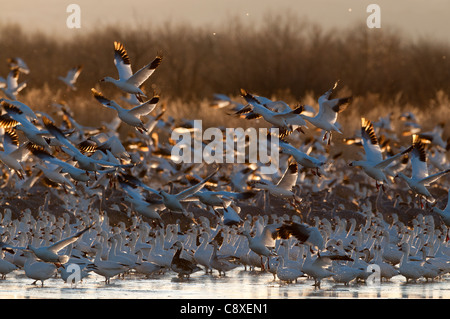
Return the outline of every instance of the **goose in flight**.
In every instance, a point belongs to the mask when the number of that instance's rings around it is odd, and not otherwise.
[[[8,58],[7,61],[8,64],[10,69],[18,68],[18,69],[21,73],[28,74],[30,73],[30,70],[28,66],[22,58],[18,57],[13,57],[15,58]]]
[[[286,222],[278,228],[279,236],[283,239],[287,239],[291,236],[295,237],[300,243],[308,245],[311,251],[313,246],[320,251],[324,249],[325,242],[323,237],[321,233],[318,228],[304,224],[293,222]]]
[[[289,165],[280,180],[275,184],[271,183],[267,181],[261,181],[257,180],[248,182],[251,188],[258,189],[266,191],[273,196],[288,199],[292,199],[296,202],[300,204],[301,200],[293,191],[293,189],[296,184],[298,175],[298,163],[294,163]]]
[[[2,106],[7,105],[11,105],[19,109],[28,120],[32,122],[36,120],[37,120],[37,116],[35,112],[27,105],[23,103],[16,100],[11,100],[3,98],[1,100],[0,98],[0,102]]]
[[[0,88],[7,97],[7,98],[12,100],[16,100],[17,98],[18,93],[24,89],[28,83],[24,82],[23,82],[19,84],[18,80],[19,78],[19,68],[15,68],[11,69],[7,77],[6,82],[6,87],[2,87]]]
[[[342,133],[338,126],[336,122],[338,114],[343,111],[349,106],[352,101],[352,97],[330,99],[331,94],[332,94],[337,86],[338,82],[336,82],[334,86],[329,90],[322,95],[318,100],[319,106],[319,112],[313,117],[305,115],[306,114],[301,115],[303,118],[318,128],[322,129],[325,133],[323,139],[327,139],[328,134],[328,140],[327,144],[330,144],[331,140],[331,136],[332,132]]]
[[[366,160],[354,161],[349,164],[349,166],[357,167],[361,167],[366,174],[375,180],[377,189],[379,188],[379,181],[382,185],[385,183],[389,183],[384,170],[394,161],[400,158],[404,155],[412,151],[412,146],[397,154],[384,159],[381,150],[380,145],[374,131],[373,124],[368,120],[362,117],[361,122],[361,134],[362,142],[365,152]]]
[[[437,206],[433,207],[433,211],[439,215],[442,219],[444,223],[447,227],[450,227],[450,190],[448,193],[447,203],[445,208],[443,209],[439,209]]]
[[[249,105],[235,113],[237,115],[246,114],[245,117],[247,119],[253,119],[262,117],[266,121],[271,124],[275,127],[279,128],[285,135],[289,134],[296,130],[302,131],[302,126],[307,126],[305,121],[300,114],[303,110],[303,107],[301,106],[293,110],[289,107],[282,112],[274,112],[264,105],[261,104],[256,97],[245,90],[241,88],[241,94]]]
[[[47,140],[43,137],[49,134],[48,131],[41,130],[35,125],[29,121],[25,113],[18,107],[3,100],[1,104],[3,108],[12,119],[17,122],[13,125],[16,130],[20,130],[24,133],[28,140],[35,144],[39,145],[44,148],[47,152],[51,153],[52,152]]]
[[[0,161],[4,163],[7,167],[15,171],[20,179],[24,179],[25,172],[23,168],[22,163],[28,156],[30,152],[27,148],[27,142],[19,146],[19,138],[15,130],[11,129],[5,129],[3,137],[3,151],[0,151]]]
[[[281,140],[279,142],[280,152],[287,154],[292,155],[296,162],[306,168],[315,169],[315,173],[318,177],[322,174],[318,170],[326,164],[325,160],[322,160],[311,156],[301,150],[296,148],[290,144]]]
[[[168,193],[163,190],[158,191],[148,186],[137,178],[134,177],[134,176],[122,174],[123,182],[138,186],[153,193],[157,195],[161,198],[161,203],[168,209],[175,212],[186,213],[181,203],[182,201],[186,200],[194,195],[201,190],[210,179],[217,173],[218,169],[212,172],[212,173],[202,180],[196,184],[185,189],[176,194],[172,194]]]
[[[65,83],[68,87],[69,89],[74,90],[74,91],[78,89],[75,86],[75,84],[84,66],[80,65],[70,69],[67,73],[65,77],[59,76],[58,79]]]
[[[128,110],[122,107],[117,103],[113,100],[110,100],[106,98],[99,92],[93,88],[91,90],[95,99],[103,105],[114,110],[118,112],[118,117],[124,122],[129,125],[136,128],[140,132],[142,133],[147,131],[147,129],[142,121],[139,117],[147,115],[154,110],[156,106],[159,101],[159,96],[154,96],[149,100],[143,103]]]
[[[434,182],[441,177],[449,173],[450,173],[450,168],[431,175],[428,173],[426,153],[425,146],[418,135],[413,135],[413,142],[412,149],[410,157],[412,168],[412,173],[411,177],[406,176],[403,172],[400,172],[396,175],[404,180],[405,180],[411,190],[413,190],[419,197],[419,201],[422,208],[423,204],[420,199],[421,196],[425,197],[431,203],[435,202],[435,200],[427,188],[430,184]]]
[[[39,259],[45,262],[53,263],[58,264],[65,264],[69,260],[70,256],[66,255],[58,255],[58,252],[69,245],[76,242],[79,238],[93,226],[92,224],[87,227],[73,235],[63,239],[49,246],[39,247],[34,247],[30,245],[26,248],[33,252]]]
[[[38,146],[34,144],[28,144],[27,147],[30,152],[35,156],[44,162],[47,162],[55,165],[61,167],[61,173],[68,173],[74,180],[84,182],[88,182],[90,179],[89,175],[87,171],[76,167],[66,162],[61,160],[46,152],[43,148]]]
[[[114,41],[114,62],[118,72],[119,79],[115,79],[111,77],[105,77],[100,81],[112,83],[120,89],[128,93],[135,94],[146,97],[143,91],[139,88],[154,72],[157,67],[161,64],[163,57],[160,55],[156,56],[154,60],[133,74],[130,59],[124,46],[121,42]]]
[[[109,167],[127,167],[134,166],[131,164],[118,164],[107,161],[94,159],[94,158],[82,154],[80,150],[75,147],[65,136],[63,132],[57,127],[54,124],[49,118],[43,116],[43,122],[49,133],[53,135],[58,141],[64,145],[63,151],[73,157],[73,158],[78,164],[80,169],[88,171],[98,172],[99,170],[98,166]]]

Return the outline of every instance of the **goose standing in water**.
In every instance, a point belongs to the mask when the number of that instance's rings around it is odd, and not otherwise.
[[[37,281],[41,281],[41,287],[45,286],[44,285],[44,281],[54,276],[57,270],[57,268],[54,264],[45,262],[38,261],[36,257],[31,250],[24,250],[23,252],[27,259],[26,260],[24,266],[25,275],[29,278],[36,280],[32,284],[36,284]]]
[[[211,268],[215,269],[219,272],[219,276],[224,275],[222,276],[226,276],[226,272],[234,269],[240,266],[241,265],[237,262],[237,258],[233,256],[227,255],[219,255],[217,254],[218,250],[218,245],[217,241],[213,240],[210,244],[213,245],[213,252],[211,257],[210,264]]]

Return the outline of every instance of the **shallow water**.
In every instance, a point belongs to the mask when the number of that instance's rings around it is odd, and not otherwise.
[[[21,269],[9,274],[6,279],[0,281],[0,298],[5,299],[290,299],[331,298],[335,299],[346,298],[371,299],[412,298],[429,299],[450,298],[450,277],[445,277],[441,280],[432,282],[420,281],[416,283],[406,283],[405,278],[401,276],[393,277],[390,282],[374,283],[352,283],[348,286],[336,283],[331,280],[323,280],[320,290],[312,286],[313,280],[305,278],[300,278],[297,283],[286,284],[274,279],[272,273],[256,271],[247,271],[239,268],[227,273],[227,277],[219,277],[215,274],[205,274],[201,272],[193,274],[190,279],[178,279],[175,273],[171,272],[149,278],[131,274],[126,276],[125,279],[113,278],[109,285],[105,285],[104,278],[93,273],[82,281],[74,285],[63,282],[61,278],[53,278],[45,281],[44,287],[32,284],[33,280],[26,277]]]

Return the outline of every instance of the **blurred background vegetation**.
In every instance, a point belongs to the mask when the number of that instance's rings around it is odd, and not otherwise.
[[[150,94],[154,91],[159,94],[173,117],[208,118],[212,124],[219,124],[218,111],[203,107],[212,99],[214,93],[226,94],[237,99],[241,87],[253,93],[295,104],[302,103],[314,104],[319,96],[340,80],[338,95],[351,94],[355,97],[354,103],[342,116],[356,118],[355,127],[359,124],[359,115],[372,112],[373,116],[382,116],[387,109],[401,111],[405,109],[420,112],[424,119],[435,117],[433,123],[448,119],[448,98],[450,87],[450,44],[426,40],[410,40],[391,29],[369,29],[363,24],[347,29],[325,31],[314,23],[303,21],[290,14],[268,15],[263,27],[253,27],[245,24],[238,18],[230,18],[229,23],[221,29],[170,23],[122,28],[114,25],[103,27],[92,33],[84,33],[69,39],[55,38],[40,32],[26,33],[17,25],[7,24],[0,25],[0,75],[6,77],[8,72],[7,57],[22,57],[31,69],[30,75],[20,75],[19,82],[27,80],[28,86],[19,95],[19,100],[37,109],[45,110],[51,103],[65,100],[79,116],[89,124],[98,119],[92,117],[92,110],[109,114],[92,98],[90,88],[97,87],[109,98],[116,98],[121,94],[112,84],[98,82],[105,76],[118,77],[113,61],[113,41],[120,41],[126,46],[134,71],[151,61],[159,52],[164,55],[163,63],[144,85],[144,90]],[[69,69],[80,64],[84,67],[77,84],[78,91],[69,92],[57,77],[64,76]],[[438,117],[429,110],[441,110]]]

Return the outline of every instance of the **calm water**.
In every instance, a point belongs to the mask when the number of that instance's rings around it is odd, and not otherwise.
[[[103,278],[93,273],[75,286],[65,283],[59,278],[53,278],[45,281],[44,287],[32,285],[33,280],[26,277],[22,270],[9,274],[6,279],[0,281],[0,298],[5,299],[132,299],[279,299],[330,298],[358,298],[362,299],[385,298],[412,298],[429,299],[450,298],[450,277],[445,277],[439,281],[431,282],[422,281],[406,284],[403,276],[396,276],[389,282],[377,284],[352,283],[348,286],[337,284],[330,280],[324,280],[320,289],[313,287],[313,281],[306,278],[300,278],[298,283],[288,284],[281,284],[278,280],[274,282],[272,274],[242,270],[238,268],[228,273],[226,277],[199,273],[193,274],[189,280],[180,280],[171,272],[151,278],[147,278],[136,275],[129,275],[122,279],[115,278],[111,279],[111,284],[105,285]]]

